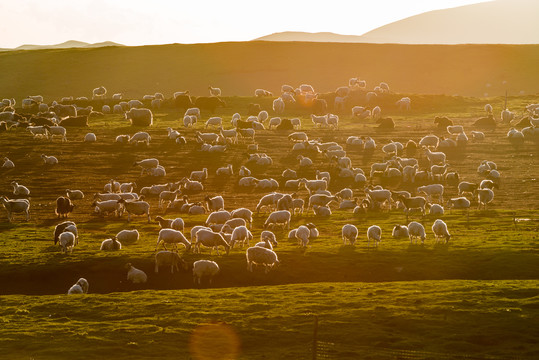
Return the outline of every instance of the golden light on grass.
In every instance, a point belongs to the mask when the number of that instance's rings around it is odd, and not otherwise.
[[[195,360],[212,360],[216,359],[231,360],[238,358],[240,346],[240,341],[238,336],[232,327],[224,323],[213,323],[209,324],[202,324],[195,328],[189,340],[189,349],[191,354]]]

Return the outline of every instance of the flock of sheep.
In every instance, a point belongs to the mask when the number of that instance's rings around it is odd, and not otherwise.
[[[486,135],[479,130],[470,131],[470,139],[462,125],[455,125],[446,117],[436,117],[435,124],[447,131],[447,136],[426,135],[418,141],[394,142],[379,146],[372,137],[349,136],[345,144],[311,139],[298,118],[289,119],[281,118],[289,104],[300,100],[318,110],[327,108],[327,100],[320,99],[310,85],[304,84],[296,88],[283,84],[280,96],[274,100],[272,108],[244,117],[238,112],[232,116],[229,129],[225,129],[225,119],[213,115],[204,123],[204,129],[215,128],[217,132],[195,131],[194,140],[187,139],[177,130],[167,128],[166,138],[180,145],[195,141],[202,151],[222,153],[232,146],[244,147],[250,155],[237,172],[239,190],[265,192],[253,210],[244,207],[226,211],[224,196],[205,196],[203,202],[190,201],[189,196],[203,193],[210,174],[207,168],[195,171],[176,181],[138,188],[135,182],[120,183],[112,179],[104,185],[103,192],[93,194],[92,207],[99,216],[126,216],[129,223],[134,216],[143,216],[152,223],[150,198],[157,198],[159,211],[179,211],[187,216],[208,214],[206,222],[191,228],[189,240],[184,234],[185,227],[183,218],[154,218],[160,225],[155,250],[155,273],[162,267],[168,267],[172,273],[188,266],[179,253],[178,244],[198,254],[206,247],[220,255],[220,247],[227,253],[235,247],[245,248],[247,269],[253,272],[253,265],[263,266],[265,274],[280,263],[274,248],[278,243],[274,229],[281,226],[289,231],[288,238],[304,248],[320,235],[313,222],[290,230],[292,218],[299,219],[311,210],[316,218],[332,216],[331,203],[339,210],[350,210],[355,214],[396,209],[408,215],[415,212],[441,217],[446,209],[468,209],[474,200],[484,209],[492,201],[501,176],[494,162],[485,160],[478,165],[478,174],[484,178],[480,183],[463,181],[455,170],[450,171],[446,159],[446,152],[465,148],[469,141],[483,141]],[[40,95],[22,100],[22,109],[36,109],[40,112],[27,117],[15,111],[15,99],[4,99],[0,120],[0,130],[7,132],[22,126],[35,138],[68,140],[70,126],[84,126],[89,116],[101,116],[111,113],[120,113],[135,126],[152,126],[154,114],[138,100],[122,101],[112,107],[104,105],[98,114],[91,109],[54,102],[48,106]],[[274,165],[274,160],[260,149],[256,139],[261,131],[274,128],[291,130],[287,136],[297,160],[297,170],[283,169],[281,183],[272,178],[255,178],[249,168],[255,167],[261,172]],[[366,83],[358,78],[351,78],[348,85],[334,91],[333,106],[336,112],[342,112],[354,91],[362,91],[366,102],[389,92],[389,86],[383,82],[372,91],[365,91]],[[521,131],[512,126],[506,136],[515,147],[539,139],[539,103],[527,106],[527,122]],[[14,214],[23,213],[28,222],[30,215],[30,191],[26,186],[12,181],[14,199],[1,196],[0,201],[7,212],[8,221],[13,221]],[[78,227],[73,221],[65,221],[55,226],[54,241],[65,253],[71,253],[78,242]],[[369,173],[354,165],[344,148],[360,149],[368,154],[381,149],[387,161],[371,164]],[[412,221],[406,225],[396,225],[391,235],[395,238],[408,238],[412,244],[419,239],[423,245],[428,234],[420,222]],[[352,106],[352,118],[357,119],[373,118],[383,127],[394,127],[394,120],[382,117],[382,109],[378,106],[371,108],[363,104]],[[74,209],[74,203],[86,198],[81,190],[69,189],[57,199],[56,216],[66,218]],[[100,250],[117,251],[125,244],[136,242],[140,235],[136,229],[124,230],[102,242]],[[192,263],[193,279],[198,284],[205,277],[210,283],[219,270],[217,262],[203,259]],[[135,161],[133,166],[141,169],[140,175],[159,179],[166,176],[166,170],[155,157]],[[311,120],[315,128],[339,129],[339,116],[331,113],[313,114]],[[148,132],[140,131],[131,136],[126,134],[115,137],[117,143],[142,144],[149,145],[153,140]],[[451,236],[446,223],[438,217],[431,226],[435,241],[449,242]],[[201,118],[201,108],[189,107],[180,121],[186,128],[196,127]],[[128,281],[135,284],[147,283],[148,274],[128,263],[126,267]],[[269,211],[257,244],[253,243],[253,214]],[[344,224],[341,232],[343,243],[354,245],[360,233],[355,224]],[[366,231],[367,245],[377,247],[382,239],[382,229],[373,224]],[[406,184],[415,191],[394,190],[372,185],[375,179],[392,183]],[[232,179],[235,174],[232,164],[223,164],[215,170],[215,177]],[[68,294],[88,293],[89,283],[82,277],[69,289]],[[165,96],[158,93],[144,97],[154,109],[159,108]],[[328,190],[334,176],[351,184],[332,193]],[[402,112],[411,108],[411,99],[403,96],[395,105]],[[447,186],[456,186],[459,196],[444,201],[444,193]],[[501,124],[509,125],[515,115],[504,108],[501,114]],[[45,166],[55,166],[59,160],[54,156],[41,154]],[[480,124],[493,120],[492,107],[488,103],[485,107],[487,116],[478,120]],[[107,92],[104,86],[93,90],[93,99],[103,99]],[[1,170],[7,172],[17,165],[5,156]],[[255,97],[273,97],[272,92],[256,88]],[[317,169],[315,178],[300,177],[301,171]],[[210,96],[219,98],[221,89],[209,86]],[[84,142],[99,141],[94,133],[84,135]],[[188,96],[188,92],[177,92],[173,98]],[[120,101],[123,94],[114,94],[112,98]],[[298,194],[302,191],[309,193],[305,199]],[[277,116],[269,117],[271,110]],[[359,194],[351,189],[360,188]],[[320,171],[330,163],[330,168]]]

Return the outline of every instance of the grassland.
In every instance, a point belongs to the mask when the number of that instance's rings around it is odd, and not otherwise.
[[[225,96],[236,95],[251,96],[256,88],[263,88],[278,93],[282,84],[311,83],[317,91],[330,91],[347,84],[350,77],[359,76],[367,81],[369,89],[384,81],[394,90],[403,93],[440,94],[471,96],[501,96],[508,90],[510,95],[527,94],[537,94],[539,45],[414,45],[292,42],[276,43],[259,41],[255,42],[127,47],[110,47],[91,49],[66,49],[0,52],[2,76],[0,83],[0,98],[23,98],[29,95],[43,94],[48,102],[66,96],[91,96],[92,89],[104,85],[111,93],[122,92],[128,97],[140,98],[147,93],[164,92],[168,97],[175,91],[189,89],[193,95],[206,95],[208,85],[221,87]]]
[[[37,359],[114,357],[125,358],[189,358],[188,341],[196,325],[218,321],[230,324],[241,341],[241,359],[280,359],[307,358],[311,339],[313,315],[320,316],[320,340],[329,343],[332,358],[397,358],[382,352],[394,349],[487,356],[537,358],[539,275],[537,222],[513,223],[514,217],[538,219],[538,147],[530,143],[517,150],[505,140],[506,126],[487,131],[485,142],[471,143],[465,151],[449,154],[449,162],[464,180],[477,181],[476,166],[484,159],[495,161],[502,175],[502,183],[489,210],[454,211],[443,216],[455,238],[447,245],[434,245],[430,229],[433,218],[411,217],[424,223],[429,234],[425,246],[412,245],[406,240],[392,240],[389,235],[394,224],[406,222],[401,211],[354,216],[350,211],[336,211],[330,219],[316,219],[310,214],[294,218],[292,226],[315,221],[322,235],[304,251],[286,237],[286,232],[278,231],[280,267],[268,274],[246,272],[243,250],[233,249],[229,256],[184,254],[189,263],[200,258],[214,258],[223,269],[213,285],[218,289],[195,289],[189,272],[153,274],[153,257],[158,225],[139,218],[129,224],[125,218],[100,218],[92,214],[91,197],[110,179],[138,182],[140,188],[156,180],[140,176],[132,161],[156,156],[168,171],[161,183],[177,180],[206,166],[210,174],[205,193],[192,196],[192,200],[202,200],[205,194],[224,193],[226,209],[244,206],[253,209],[262,193],[245,192],[236,186],[238,178],[218,179],[213,175],[220,164],[232,163],[236,171],[246,160],[244,144],[232,146],[222,155],[199,153],[192,129],[181,130],[189,142],[182,148],[166,139],[166,127],[180,128],[181,111],[167,108],[156,112],[150,147],[114,145],[115,135],[137,131],[116,115],[92,120],[89,129],[68,131],[68,143],[34,140],[22,129],[0,134],[0,153],[15,161],[16,168],[0,175],[0,194],[10,194],[10,181],[17,180],[31,189],[31,221],[8,223],[4,213],[0,215],[0,314],[0,344],[9,358],[33,358]],[[434,115],[444,114],[468,128],[483,112],[484,99],[412,94],[413,111],[402,114],[388,104],[386,114],[394,118],[398,128],[388,133],[377,131],[372,121],[359,122],[342,113],[339,131],[313,129],[306,110],[292,108],[286,115],[301,117],[309,137],[344,143],[349,135],[371,135],[380,146],[392,140],[405,142],[432,132],[441,135],[432,122]],[[71,255],[62,255],[52,241],[52,230],[58,221],[54,215],[54,201],[66,188],[81,189],[87,194],[70,218],[78,224],[81,242]],[[267,130],[257,133],[258,146],[275,160],[267,172],[253,167],[254,176],[278,178],[285,167],[298,168],[285,132]],[[142,239],[115,253],[98,252],[99,242],[125,228],[138,228]],[[134,288],[126,284],[123,266],[128,260],[151,275],[145,288]],[[384,160],[381,150],[369,156],[351,147],[346,149],[354,165],[368,171],[371,162]],[[225,97],[228,107],[216,112],[227,120],[233,112],[243,113],[253,98]],[[61,295],[82,275],[90,281],[90,296],[74,299]],[[362,235],[356,246],[342,246],[340,231],[343,223],[356,223]],[[378,251],[366,249],[365,229],[374,223],[382,226],[383,240]],[[41,153],[56,155],[61,163],[52,170],[43,166],[39,157]],[[510,97],[509,109],[521,109],[537,97]],[[187,229],[204,221],[205,217],[173,213],[169,217],[183,216]],[[252,233],[258,238],[266,214],[256,215]],[[323,156],[309,152],[318,169],[328,167]],[[90,145],[82,142],[85,132],[95,132],[99,142]],[[333,177],[332,191],[354,184]],[[152,217],[159,214],[156,198],[150,198]],[[499,112],[503,98],[493,98],[489,100]],[[456,189],[449,187],[445,198],[456,196]],[[271,99],[261,100],[262,107],[270,109]],[[314,168],[301,174],[313,177]],[[440,358],[441,354],[416,358]],[[361,197],[363,189],[353,188]]]

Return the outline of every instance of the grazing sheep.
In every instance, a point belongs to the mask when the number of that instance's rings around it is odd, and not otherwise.
[[[179,272],[179,264],[181,264],[185,271],[188,267],[186,262],[180,257],[178,253],[169,251],[161,251],[155,254],[155,273],[158,273],[159,267],[166,266],[170,266],[171,271],[172,275],[174,272],[174,268],[176,268],[176,271]]]
[[[54,232],[54,244],[56,245],[59,239],[59,235],[65,231],[69,231],[75,234],[75,238],[77,238],[78,234],[77,228],[75,223],[71,221],[66,221],[56,225]]]
[[[61,248],[62,248],[62,252],[67,253],[67,252],[72,253],[73,247],[74,247],[76,242],[76,238],[75,234],[69,231],[65,231],[61,233],[60,233],[58,237],[58,242]]]
[[[376,225],[373,225],[369,227],[367,231],[368,247],[369,248],[371,239],[373,242],[373,246],[377,248],[379,243],[381,240],[381,235],[382,231],[380,227]]]
[[[131,263],[127,263],[124,267],[128,270],[127,275],[127,281],[128,281],[133,284],[143,284],[147,282],[147,276],[145,272],[141,270],[134,267]]]
[[[131,215],[146,215],[148,222],[151,222],[150,213],[150,207],[149,203],[145,201],[135,200],[128,201],[121,199],[116,202],[123,205],[123,207],[128,214],[128,222],[131,222]]]
[[[444,215],[444,209],[441,205],[437,204],[432,204],[429,209],[429,214],[431,215],[440,216]]]
[[[143,175],[145,170],[150,169],[156,168],[159,164],[159,160],[158,160],[154,158],[148,158],[150,159],[145,159],[135,162],[134,161],[133,167],[136,166],[140,166],[142,170],[141,171],[141,175]]]
[[[86,142],[92,143],[97,141],[97,137],[96,136],[94,133],[87,133],[85,136],[83,141]]]
[[[417,188],[417,193],[421,192],[425,194],[427,196],[427,200],[432,203],[432,197],[437,196],[440,203],[443,203],[443,200],[444,186],[440,184],[428,184],[430,185],[421,186]]]
[[[222,233],[216,233],[211,230],[201,229],[195,233],[195,238],[195,245],[194,245],[196,253],[200,253],[200,246],[202,245],[206,247],[210,247],[210,256],[214,248],[219,256],[219,246],[224,246],[227,255],[229,254],[230,246],[228,242],[224,238]]]
[[[183,232],[185,224],[182,218],[169,219],[165,219],[160,216],[158,216],[154,219],[160,224],[160,229],[170,228],[171,229],[177,230]]]
[[[242,225],[242,226],[235,227],[232,232],[230,243],[230,246],[233,248],[236,243],[237,242],[241,242],[241,246],[243,249],[243,247],[246,241],[247,242],[247,246],[250,246],[250,242],[253,238],[253,237],[252,233],[248,230],[246,226]]]
[[[234,218],[241,218],[245,220],[249,225],[249,228],[251,228],[253,219],[252,218],[252,211],[246,208],[240,208],[233,210],[231,213],[231,217]]]
[[[346,245],[347,239],[350,244],[350,245],[354,245],[356,240],[359,233],[359,232],[356,226],[351,224],[347,224],[342,227],[342,234],[343,244]]]
[[[289,231],[290,225],[291,215],[290,211],[286,210],[279,210],[271,213],[266,220],[264,224],[264,229],[267,229],[271,223],[272,226],[280,224],[283,224],[283,228],[285,225]]]
[[[214,276],[217,275],[220,270],[218,265],[216,262],[208,260],[198,260],[193,263],[193,281],[200,285],[202,277],[208,277],[209,284],[211,284]]]
[[[420,223],[413,221],[408,224],[408,230],[409,234],[410,242],[412,245],[414,238],[415,240],[416,245],[417,243],[417,238],[421,238],[421,242],[423,245],[426,238],[426,235],[424,226]]]
[[[327,217],[331,216],[332,213],[330,208],[328,206],[314,205],[312,207],[314,215],[320,217]]]
[[[72,286],[70,288],[67,293],[68,295],[79,294],[84,294],[88,293],[89,285],[88,281],[84,278],[79,278],[79,280]]]
[[[149,126],[153,125],[153,114],[151,110],[146,108],[132,108],[124,114],[124,119],[130,121],[131,125],[136,126]]]
[[[176,250],[177,248],[177,244],[182,243],[185,247],[188,252],[191,247],[191,242],[188,241],[181,231],[176,230],[167,228],[162,228],[159,232],[155,250],[156,252],[161,242],[166,251],[166,244],[172,244]]]
[[[483,189],[477,189],[478,207],[480,210],[482,205],[486,211],[487,208],[487,204],[489,204],[494,198],[494,193],[491,189],[487,188]]]
[[[95,207],[95,212],[101,215],[101,216],[105,216],[106,214],[113,213],[118,217],[121,209],[122,205],[118,203],[118,200],[106,200],[104,201],[95,201],[91,204]]]
[[[451,236],[448,232],[447,225],[443,220],[439,219],[436,219],[432,226],[432,230],[434,234],[435,238],[435,241],[437,244],[440,238],[444,238],[444,243],[446,243],[450,240]]]
[[[264,266],[266,274],[269,270],[279,265],[279,261],[277,255],[273,250],[264,247],[254,246],[256,247],[251,247],[246,250],[247,270],[251,272],[253,271],[253,264],[258,265]]]
[[[207,219],[205,223],[205,226],[209,226],[212,224],[223,224],[232,217],[230,212],[229,212],[225,210],[221,210],[219,211],[215,211],[209,214]]]
[[[112,238],[102,241],[100,248],[100,250],[110,251],[121,250],[122,245],[121,244],[117,239],[115,235]]]
[[[14,213],[26,213],[26,221],[29,221],[30,216],[29,215],[30,201],[26,199],[9,199],[4,196],[0,196],[0,203],[2,203],[7,212],[8,220],[10,222],[12,221]]]
[[[42,154],[41,157],[44,162],[45,165],[53,165],[58,164],[58,160],[56,157],[52,156],[48,156],[44,154]]]
[[[133,243],[137,241],[138,241],[140,235],[139,234],[138,230],[134,229],[132,230],[122,230],[116,234],[116,239],[121,242],[126,243]]]
[[[395,238],[409,238],[409,234],[408,227],[405,225],[395,225],[392,231],[392,237]]]

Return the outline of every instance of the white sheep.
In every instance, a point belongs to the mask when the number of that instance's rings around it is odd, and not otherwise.
[[[194,245],[196,253],[200,253],[200,246],[202,245],[206,247],[210,247],[210,256],[214,248],[219,256],[219,246],[224,246],[227,256],[230,249],[230,245],[224,238],[222,233],[216,233],[211,230],[201,229],[195,233],[195,239],[195,245]]]
[[[373,246],[377,248],[380,241],[381,241],[381,237],[382,231],[380,227],[376,225],[373,225],[369,227],[367,231],[368,247],[369,248],[371,239],[373,242]]]
[[[112,238],[102,241],[100,248],[100,250],[111,251],[117,250],[121,250],[122,246],[121,244],[116,237],[117,236],[112,236]]]
[[[140,131],[131,136],[128,142],[131,144],[133,144],[137,145],[140,143],[144,143],[148,146],[151,139],[151,137],[148,132]]]
[[[213,261],[207,260],[198,260],[193,263],[193,281],[200,285],[202,277],[208,277],[209,284],[211,284],[214,276],[217,275],[220,269],[217,263]]]
[[[429,209],[429,214],[432,215],[436,216],[440,216],[444,215],[444,208],[439,204],[432,204]]]
[[[102,216],[104,216],[110,213],[114,213],[114,215],[118,217],[122,207],[122,205],[118,203],[118,200],[109,200],[99,201],[95,200],[92,204],[95,208],[95,212]]]
[[[202,117],[201,116],[200,109],[196,107],[192,108],[189,108],[186,110],[184,115],[196,116],[198,118]]]
[[[58,237],[58,242],[62,249],[62,252],[67,253],[68,251],[71,253],[76,242],[76,235],[72,232],[65,229]]]
[[[42,154],[41,157],[44,162],[45,165],[54,165],[58,164],[58,160],[56,157],[52,156],[48,156],[44,154]]]
[[[95,134],[93,133],[88,133],[84,136],[84,140],[83,141],[88,143],[92,143],[97,141],[97,138]]]
[[[67,293],[68,295],[79,294],[84,294],[88,293],[89,287],[89,285],[88,281],[84,278],[79,278],[77,282],[72,286],[70,288]]]
[[[131,222],[131,215],[146,215],[148,222],[151,222],[150,213],[150,207],[149,203],[145,201],[137,200],[127,201],[123,199],[119,199],[118,203],[123,205],[123,207],[128,214],[128,222]]]
[[[432,230],[434,234],[436,243],[438,243],[438,242],[440,238],[444,238],[444,243],[446,243],[450,240],[451,236],[448,231],[447,226],[447,225],[443,220],[439,219],[436,219],[432,226]]]
[[[208,226],[212,224],[223,224],[232,217],[231,213],[225,210],[218,210],[220,211],[215,211],[209,214],[207,219],[204,226]]]
[[[185,247],[188,252],[191,247],[191,242],[188,241],[181,231],[177,230],[166,228],[160,230],[157,241],[155,250],[156,252],[161,242],[166,251],[166,244],[172,244],[175,249],[177,249],[177,244],[182,243]]]
[[[444,165],[446,161],[446,154],[442,152],[432,152],[430,149],[426,148],[425,150],[425,154],[427,157],[431,165],[437,164],[438,165]]]
[[[0,196],[0,204],[1,202],[7,211],[8,221],[11,222],[13,218],[13,213],[25,213],[26,217],[26,221],[29,221],[30,216],[29,215],[30,201],[26,199],[8,199],[4,196]]]
[[[220,117],[211,117],[206,121],[205,125],[205,129],[207,129],[211,124],[211,126],[220,127],[222,126],[222,118]]]
[[[426,194],[428,202],[432,202],[433,197],[437,196],[440,203],[443,203],[443,200],[444,186],[441,184],[428,184],[430,185],[426,185],[418,187],[417,190],[418,194],[420,192]]]
[[[488,205],[494,198],[494,193],[491,189],[487,188],[483,189],[477,189],[478,207],[480,210],[482,205],[486,211]]]
[[[408,224],[408,230],[409,234],[410,242],[412,245],[414,238],[417,245],[417,238],[421,238],[421,242],[423,245],[426,238],[426,234],[424,226],[420,223],[413,221]]]
[[[1,168],[4,169],[11,169],[15,167],[14,163],[9,158],[5,157],[3,159],[3,164]]]
[[[159,160],[154,158],[148,158],[135,162],[134,162],[133,166],[140,166],[142,170],[141,171],[141,175],[143,175],[145,170],[156,168],[159,164]]]
[[[284,113],[285,108],[285,104],[284,100],[280,97],[273,101],[272,107],[274,112],[278,114],[280,114]]]
[[[247,242],[247,246],[250,246],[250,242],[253,238],[253,236],[251,232],[247,229],[247,227],[242,225],[242,226],[235,227],[232,232],[230,243],[230,246],[233,248],[235,244],[241,242],[241,246],[243,249],[243,247],[246,241]]]
[[[141,126],[153,126],[153,114],[151,110],[146,108],[136,108],[131,106],[131,102],[134,100],[130,100],[128,104],[130,104],[131,109],[124,114],[124,119],[130,121],[132,125]],[[140,105],[134,105],[136,106],[143,106],[139,101]]]
[[[347,224],[342,227],[342,235],[343,243],[345,246],[347,241],[352,245],[354,245],[358,235],[358,230],[356,226],[351,224]]]
[[[131,282],[133,284],[143,284],[147,282],[147,276],[145,272],[141,270],[134,267],[131,263],[127,263],[124,267],[128,270],[127,275],[127,281]]]
[[[232,218],[241,218],[245,220],[249,225],[249,228],[253,227],[252,226],[253,219],[252,218],[252,212],[250,209],[244,208],[240,208],[233,210],[231,213]]]
[[[327,217],[331,216],[332,212],[330,208],[328,206],[314,205],[312,207],[314,215],[320,217]]]
[[[208,88],[210,92],[210,96],[216,96],[214,97],[221,96],[221,89],[216,87],[212,87],[211,84]]]
[[[229,164],[223,167],[219,167],[216,171],[216,175],[219,176],[225,176],[229,177],[233,175],[233,171],[232,164]]]
[[[134,229],[132,230],[122,230],[116,234],[116,239],[121,242],[126,243],[133,243],[137,241],[138,241],[140,235],[139,234],[138,230]]]
[[[16,181],[12,181],[11,184],[13,187],[13,194],[16,195],[24,196],[28,196],[30,195],[30,191],[27,187],[23,185],[19,185]]]
[[[392,237],[397,239],[400,238],[409,238],[409,234],[408,227],[405,225],[395,225],[392,231]]]
[[[322,116],[318,116],[313,114],[311,114],[311,120],[313,124],[317,127],[324,127],[328,126],[328,116],[326,115]]]
[[[273,226],[279,224],[283,224],[283,228],[285,225],[289,231],[290,225],[291,215],[290,211],[286,210],[279,210],[271,213],[266,220],[264,224],[264,229],[267,229],[270,224]]]
[[[251,247],[246,250],[247,270],[251,272],[253,271],[253,264],[258,265],[264,266],[266,274],[268,271],[274,267],[279,265],[279,261],[277,255],[273,250],[264,247],[254,246],[256,247]]]

